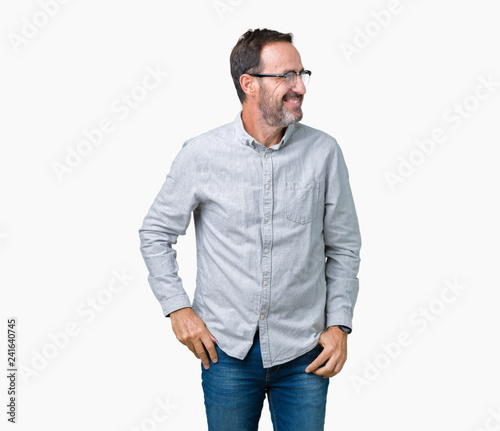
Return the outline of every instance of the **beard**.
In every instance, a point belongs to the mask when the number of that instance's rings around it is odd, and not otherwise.
[[[298,106],[287,108],[284,103],[284,99],[289,98],[299,98],[302,102],[303,96],[295,93],[288,93],[280,100],[273,99],[271,94],[259,84],[261,91],[261,98],[259,102],[259,106],[264,120],[268,126],[275,127],[286,127],[293,123],[301,121],[303,115],[301,106]]]

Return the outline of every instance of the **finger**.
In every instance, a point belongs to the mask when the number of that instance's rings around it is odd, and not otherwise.
[[[200,358],[193,344],[193,343],[190,342],[185,344],[189,349],[195,356],[197,359],[201,359]]]
[[[336,374],[334,372],[336,361],[332,358],[330,358],[326,363],[324,366],[320,367],[313,371],[313,374],[324,377],[331,377]]]
[[[211,339],[208,339],[203,341],[205,348],[208,352],[209,356],[213,363],[217,363],[218,361],[218,356],[216,351],[214,341],[213,343]]]
[[[210,366],[210,362],[207,354],[202,343],[198,342],[195,346],[196,351],[198,355],[198,357],[202,362],[205,369],[208,370]]]
[[[305,372],[308,373],[312,372],[318,368],[321,365],[328,359],[328,353],[323,350],[313,362],[307,366]]]
[[[342,360],[337,362],[337,363],[334,369],[335,374],[338,374],[342,370],[344,365],[345,365],[347,358],[345,358]]]
[[[346,361],[346,357],[340,357],[336,358],[332,356],[329,361],[322,367],[317,369],[313,374],[319,375],[325,377],[332,377],[337,374],[341,371]]]
[[[325,365],[325,366],[322,367],[317,369],[318,370],[313,371],[313,374],[326,378],[334,377],[333,376],[337,373],[329,369],[329,367]]]

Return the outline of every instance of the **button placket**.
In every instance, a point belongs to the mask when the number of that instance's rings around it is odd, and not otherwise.
[[[262,230],[263,234],[262,255],[262,280],[260,318],[260,322],[259,326],[261,333],[261,348],[263,356],[269,360],[271,359],[267,337],[267,317],[269,312],[271,293],[271,280],[272,236],[273,232],[272,217],[274,205],[273,188],[273,179],[272,150],[267,149],[264,153],[263,166],[263,207]]]

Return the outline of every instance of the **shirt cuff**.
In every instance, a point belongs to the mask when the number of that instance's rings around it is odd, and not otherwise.
[[[160,302],[165,317],[169,317],[170,313],[171,313],[180,309],[183,308],[191,307],[191,303],[189,298],[187,294],[181,294],[170,298],[167,300]]]
[[[346,326],[342,325],[338,325],[343,332],[348,333],[348,334],[352,332],[352,329]]]

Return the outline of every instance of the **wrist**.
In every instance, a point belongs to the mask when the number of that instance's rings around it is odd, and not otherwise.
[[[338,331],[343,333],[344,334],[348,335],[351,331],[352,330],[348,327],[341,325],[334,325],[330,327],[327,329],[334,328]]]
[[[182,314],[187,313],[185,312],[193,309],[190,307],[185,307],[178,309],[174,311],[165,316],[171,318]]]

